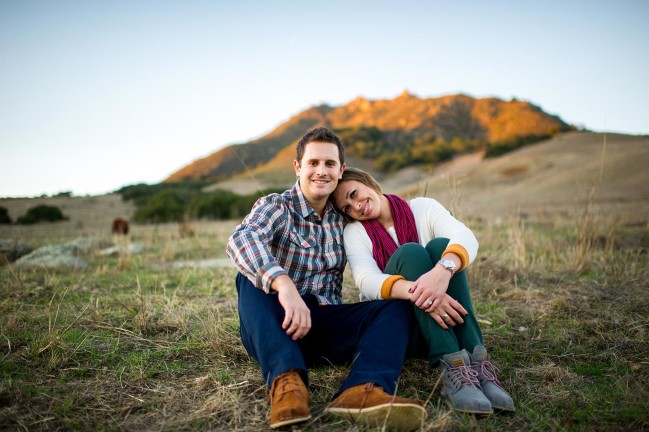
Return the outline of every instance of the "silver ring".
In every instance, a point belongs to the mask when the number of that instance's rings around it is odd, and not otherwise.
[[[427,300],[426,303],[427,306],[432,306],[433,302],[431,300]]]
[[[448,317],[448,313],[443,313],[445,314],[439,316],[443,319],[444,319]]]

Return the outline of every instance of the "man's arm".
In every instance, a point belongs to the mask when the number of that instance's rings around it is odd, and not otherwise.
[[[269,294],[271,285],[278,276],[288,274],[271,253],[269,246],[273,241],[276,233],[283,229],[284,221],[282,208],[265,201],[265,197],[257,201],[251,212],[234,231],[228,241],[226,252],[233,262],[235,267],[257,287]]]
[[[274,280],[272,285],[272,289],[278,292],[278,298],[285,311],[285,317],[281,327],[286,330],[287,335],[291,336],[294,341],[305,336],[311,328],[311,321],[310,312],[292,280],[286,275],[281,275]]]
[[[251,212],[235,230],[229,239],[226,250],[228,255],[233,261],[237,269],[256,286],[268,293],[273,290],[278,292],[278,298],[285,311],[285,318],[281,326],[293,340],[304,337],[311,328],[311,322],[310,311],[301,297],[295,284],[284,269],[271,253],[269,246],[278,232],[283,229],[285,220],[282,209],[272,204],[262,202],[263,198],[253,208]]]

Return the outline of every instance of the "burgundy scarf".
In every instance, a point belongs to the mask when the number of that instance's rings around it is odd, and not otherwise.
[[[410,242],[419,243],[414,216],[407,202],[398,195],[384,194],[389,202],[398,241],[402,245]],[[383,271],[389,259],[397,249],[397,245],[386,229],[379,223],[378,219],[361,221],[372,243],[373,257],[381,271]]]

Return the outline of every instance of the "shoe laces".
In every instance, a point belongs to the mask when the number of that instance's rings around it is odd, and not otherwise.
[[[446,369],[447,373],[453,384],[455,386],[459,388],[463,385],[470,385],[475,387],[479,389],[481,388],[478,378],[478,372],[474,371],[471,366],[464,365]]]
[[[498,379],[497,374],[499,370],[494,364],[487,360],[483,361],[473,362],[471,366],[479,377],[482,377],[483,380],[493,383],[501,389],[504,390]]]
[[[297,375],[289,374],[280,379],[276,386],[273,390],[272,397],[277,397],[280,401],[284,394],[292,392],[299,395],[301,389],[299,384],[298,379],[300,379]]]

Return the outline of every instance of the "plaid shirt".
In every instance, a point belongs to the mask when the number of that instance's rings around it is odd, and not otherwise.
[[[261,198],[256,202],[251,211],[235,229],[228,242],[226,252],[233,261],[237,269],[257,287],[269,294],[273,282],[279,275],[288,275],[295,284],[301,295],[312,294],[316,296],[320,304],[342,304],[342,285],[343,273],[346,263],[343,238],[344,218],[335,211],[330,201],[326,205],[323,218],[317,213],[305,199],[298,182],[290,189],[281,194],[272,194]]]

